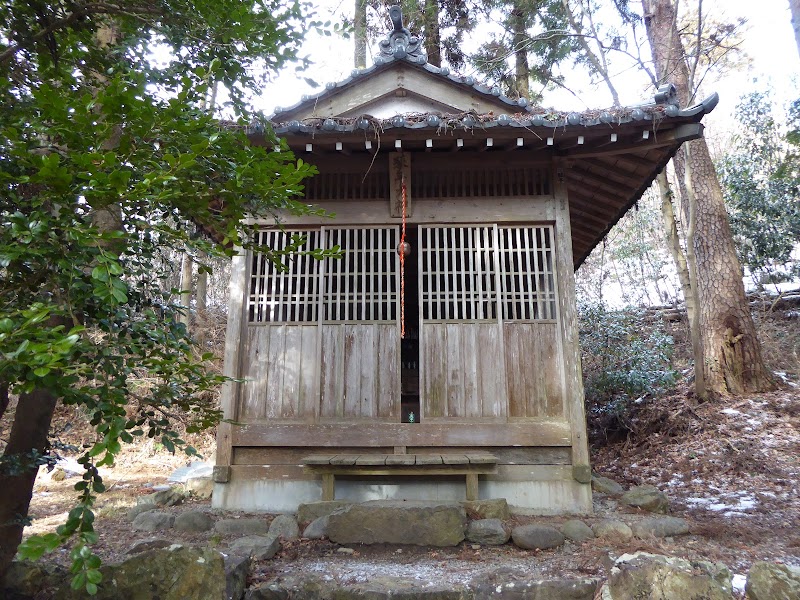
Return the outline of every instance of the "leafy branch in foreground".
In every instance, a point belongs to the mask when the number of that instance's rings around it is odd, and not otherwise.
[[[19,546],[38,466],[49,462],[48,428],[57,402],[81,407],[97,432],[97,441],[78,459],[86,470],[76,489],[77,504],[57,532],[31,537],[19,548],[21,556],[34,559],[72,539],[72,587],[94,594],[102,583],[98,559],[88,547],[96,540],[93,506],[97,494],[105,490],[98,468],[112,465],[123,444],[141,435],[156,438],[169,451],[195,452],[175,431],[176,415],[191,433],[215,424],[220,415],[210,393],[223,379],[206,368],[210,355],[197,356],[163,271],[164,256],[179,250],[225,256],[254,239],[241,224],[245,217],[273,218],[277,211],[312,212],[312,208],[296,200],[313,168],[283,151],[267,129],[265,147],[250,146],[243,131],[251,119],[243,98],[260,80],[244,69],[259,64],[273,68],[297,57],[304,7],[292,1],[134,2],[120,12],[97,14],[85,11],[72,20],[66,18],[85,5],[80,2],[51,2],[37,14],[27,2],[11,2],[0,14],[0,184],[0,388],[20,397],[0,465],[0,580]],[[201,108],[214,81],[230,82],[242,81],[231,97],[241,122],[222,125]],[[156,43],[166,55],[166,66],[152,67],[147,56]],[[194,236],[197,228],[208,233],[212,241]],[[137,384],[144,374],[153,384],[145,388]]]

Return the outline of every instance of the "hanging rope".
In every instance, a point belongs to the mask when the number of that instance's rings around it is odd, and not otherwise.
[[[400,309],[401,327],[401,339],[405,338],[405,258],[407,253],[406,232],[407,202],[407,191],[404,173],[401,178],[402,212],[402,223],[401,238],[399,247],[400,263],[400,295],[401,305]]]

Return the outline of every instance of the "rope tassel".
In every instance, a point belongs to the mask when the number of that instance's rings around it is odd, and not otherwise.
[[[400,259],[400,299],[401,339],[405,339],[405,259],[410,253],[410,246],[406,240],[407,201],[407,188],[404,174],[401,179],[402,213],[402,220],[401,239],[397,249]]]

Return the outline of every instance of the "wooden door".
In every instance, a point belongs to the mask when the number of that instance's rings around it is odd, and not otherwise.
[[[497,269],[497,227],[490,226],[420,226],[419,245],[420,361],[422,419],[427,421],[439,419],[491,419],[504,417],[507,411],[502,333],[498,310],[499,279]]]
[[[419,256],[421,388],[422,420],[495,420],[564,417],[562,347],[558,325],[553,234],[552,226],[510,226],[485,225],[481,226],[420,226]]]
[[[265,420],[303,421],[364,419],[400,421],[399,273],[396,251],[399,234],[398,227],[370,228],[323,228],[313,230],[271,230],[259,232],[259,244],[278,252],[305,238],[298,251],[281,259],[282,267],[276,265],[266,253],[252,253],[249,267],[249,285],[240,376],[244,381],[240,387],[238,418],[245,422]],[[341,257],[318,260],[305,253],[318,248],[340,249]]]
[[[376,227],[372,228],[325,228],[326,246],[341,248],[341,258],[325,260],[324,294],[321,310],[321,375],[320,418],[328,420],[347,420],[360,419],[400,421],[400,367],[399,262],[396,251],[400,230],[396,227]]]
[[[554,232],[552,226],[504,226],[498,228],[498,266],[501,276],[500,315],[503,325],[503,333],[509,418],[516,419],[565,416],[562,350],[557,310]]]

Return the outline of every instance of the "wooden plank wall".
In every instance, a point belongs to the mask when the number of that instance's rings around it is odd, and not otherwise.
[[[322,326],[321,377],[320,419],[350,419],[367,418],[380,420],[399,421],[400,411],[399,391],[400,387],[400,341],[399,328],[396,323],[327,323]]]
[[[314,324],[304,325],[275,324],[271,325],[251,325],[244,328],[246,339],[242,359],[242,374],[246,378],[241,388],[239,419],[247,421],[270,419],[312,419],[316,410],[319,386],[318,379],[319,362],[317,348],[318,326]]]
[[[422,398],[424,402],[422,419],[450,417],[463,418],[504,417],[508,413],[505,395],[505,372],[500,331],[497,323],[424,323],[421,361],[423,366]]]
[[[557,323],[508,322],[504,324],[505,359],[509,409],[509,417],[565,417],[565,412],[561,356],[558,337],[559,331]]]

